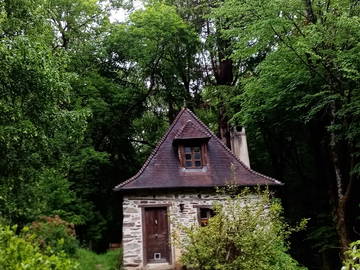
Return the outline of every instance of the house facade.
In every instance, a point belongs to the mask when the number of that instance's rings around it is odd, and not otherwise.
[[[151,155],[137,174],[114,188],[114,190],[122,193],[123,199],[123,266],[125,270],[146,269],[182,269],[179,260],[182,251],[171,242],[171,235],[176,233],[176,224],[188,226],[195,224],[206,225],[208,218],[213,214],[211,209],[214,203],[220,203],[226,199],[226,195],[221,195],[215,192],[215,188],[228,185],[247,186],[265,185],[270,186],[282,185],[279,181],[256,172],[250,169],[246,143],[243,131],[233,133],[231,137],[231,148],[237,153],[234,153],[218,138],[189,109],[183,109],[178,115]]]

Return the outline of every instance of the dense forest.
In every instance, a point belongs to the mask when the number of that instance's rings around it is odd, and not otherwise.
[[[121,241],[121,199],[112,187],[135,174],[182,107],[191,109],[228,145],[231,127],[246,126],[251,165],[253,169],[286,183],[279,191],[287,221],[291,224],[302,218],[309,218],[307,229],[292,235],[291,254],[303,265],[311,269],[339,269],[344,252],[352,242],[360,238],[360,24],[360,3],[356,0],[203,0],[190,1],[170,0],[150,0],[142,3],[141,8],[134,9],[131,2],[112,0],[0,0],[0,218],[4,223],[24,226],[43,216],[57,216],[74,225],[81,244],[99,252],[105,250],[109,243]],[[121,21],[111,21],[109,16],[121,8],[130,14]]]

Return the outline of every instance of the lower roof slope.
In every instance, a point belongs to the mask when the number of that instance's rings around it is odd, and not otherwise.
[[[138,173],[134,176],[116,186],[113,190],[127,190],[167,188],[208,187],[224,186],[231,184],[242,186],[269,185],[282,185],[282,183],[270,177],[263,175],[252,170],[245,165],[211,132],[209,128],[196,117],[190,110],[185,108],[178,115],[166,133]],[[178,153],[175,148],[173,142],[190,124],[196,131],[191,134],[205,134],[209,136],[207,151],[207,163],[206,167],[200,170],[188,170],[181,167],[179,162]]]

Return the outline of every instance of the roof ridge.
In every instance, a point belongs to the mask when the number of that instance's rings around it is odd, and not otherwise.
[[[160,148],[160,147],[172,130],[180,118],[180,117],[186,110],[191,111],[186,108],[182,108],[170,126],[167,131],[160,140],[150,155],[141,168],[135,175],[121,183],[117,185],[113,188],[114,191],[118,191],[120,188],[133,181],[140,176],[145,169],[156,154]]]
[[[209,132],[211,136],[217,140],[227,152],[235,158],[243,167],[249,171],[249,172],[262,177],[278,184],[283,184],[283,183],[271,177],[264,175],[253,170],[247,166],[230,150],[210,129],[210,128],[205,125],[192,111],[186,108],[185,108],[199,123],[203,127]]]

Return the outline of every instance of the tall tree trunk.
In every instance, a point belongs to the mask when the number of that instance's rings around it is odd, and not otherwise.
[[[233,73],[233,61],[227,57],[230,56],[225,54],[229,50],[230,42],[219,37],[217,43],[218,47],[218,64],[214,71],[216,81],[216,85],[219,86],[225,85],[228,86],[232,86],[234,78]],[[218,122],[219,126],[219,136],[222,141],[231,149],[230,138],[230,133],[229,118],[227,114],[226,110],[223,105],[219,110]]]
[[[335,212],[336,222],[336,228],[338,235],[341,249],[342,253],[348,248],[349,244],[349,234],[347,226],[347,206],[348,198],[350,191],[351,187],[349,186],[345,189],[348,191],[344,194],[345,184],[344,178],[341,171],[337,149],[336,135],[333,129],[330,129],[330,149],[331,159],[333,166],[335,174],[336,186],[336,190],[337,200]],[[331,103],[330,109],[331,123],[331,127],[334,127],[336,123],[336,106],[335,101]]]
[[[224,107],[220,107],[219,109],[218,116],[218,123],[219,127],[218,131],[219,135],[218,136],[227,147],[231,148],[230,137],[230,129],[228,121],[230,121],[229,120],[226,114]]]
[[[171,96],[169,100],[168,98],[168,112],[167,117],[168,115],[169,124],[170,124],[175,120],[177,113],[177,112],[174,107],[173,103],[171,99]]]
[[[336,215],[336,227],[339,238],[340,245],[342,250],[342,253],[348,249],[350,241],[349,238],[349,233],[347,227],[347,210],[346,212],[348,199],[345,195],[338,201]]]
[[[312,5],[312,1],[310,0],[304,0],[305,7],[306,11],[306,15],[307,21],[312,23],[316,23],[316,17],[313,10]]]

